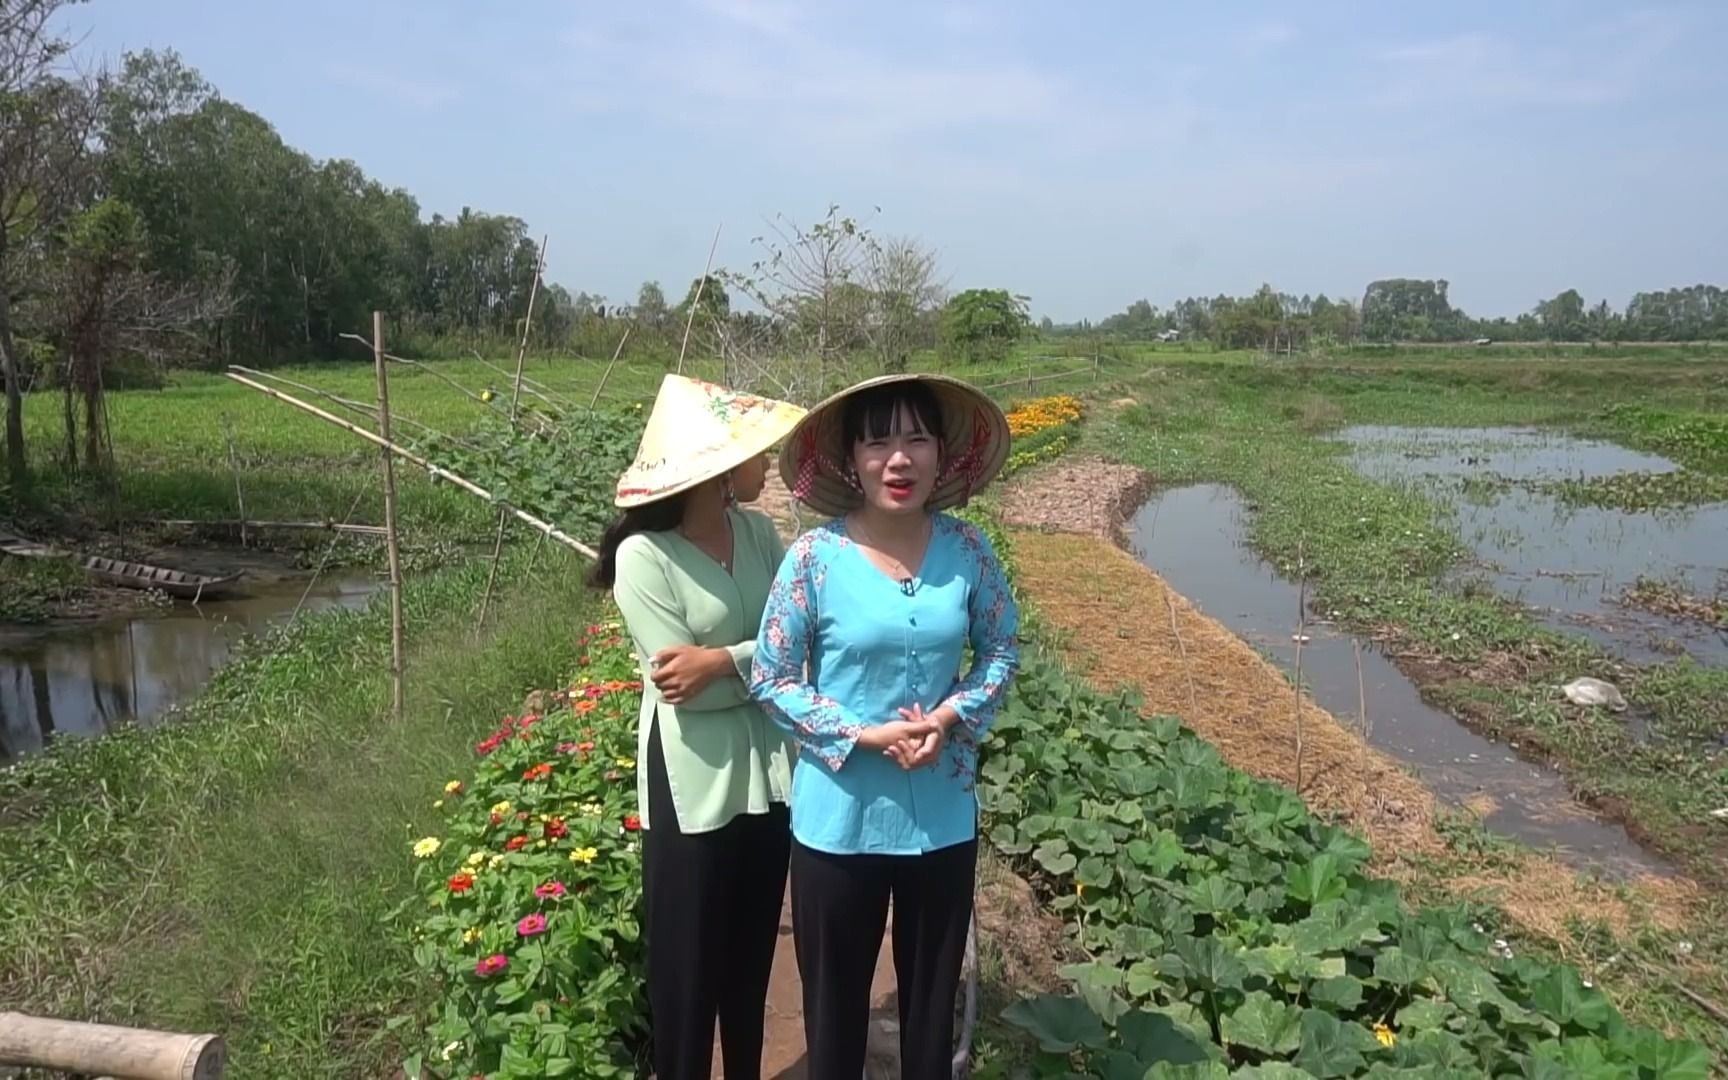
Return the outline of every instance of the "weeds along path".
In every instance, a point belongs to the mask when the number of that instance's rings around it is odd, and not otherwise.
[[[387,720],[388,623],[379,610],[311,618],[280,645],[230,665],[178,721],[149,732],[127,731],[76,748],[27,780],[21,771],[0,782],[0,856],[8,886],[0,891],[0,1009],[181,1030],[222,1032],[245,1076],[294,1078],[384,1076],[400,1058],[386,1022],[419,1006],[431,992],[390,918],[396,903],[414,892],[407,846],[437,818],[428,797],[471,761],[471,741],[529,688],[559,685],[568,674],[575,637],[602,609],[602,596],[581,586],[581,561],[558,550],[539,554],[526,544],[510,554],[488,626],[474,625],[487,567],[479,563],[409,579],[408,714],[399,724]]]
[[[998,513],[1011,532],[1018,584],[1027,602],[1077,669],[1102,689],[1133,687],[1143,695],[1147,714],[1175,715],[1219,750],[1229,764],[1262,778],[1295,787],[1295,698],[1289,679],[1254,649],[1169,587],[1121,547],[1121,526],[1144,497],[1150,478],[1136,468],[1099,461],[1066,459],[1018,477],[998,499]],[[1370,841],[1377,871],[1408,886],[1415,896],[1483,903],[1499,908],[1551,948],[1587,970],[1616,950],[1593,936],[1600,927],[1614,942],[1681,933],[1718,919],[1714,903],[1686,879],[1647,878],[1619,886],[1581,877],[1554,858],[1504,844],[1484,843],[1396,760],[1366,744],[1355,730],[1304,698],[1304,799],[1317,814],[1357,830]],[[1669,1028],[1686,1007],[1654,994],[1638,973],[1628,969],[1603,983],[1629,1013]]]

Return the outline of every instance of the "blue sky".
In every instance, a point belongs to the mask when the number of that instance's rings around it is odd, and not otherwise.
[[[1369,279],[1390,276],[1448,277],[1454,301],[1476,315],[1515,314],[1568,286],[1621,306],[1635,290],[1728,278],[1728,5],[1718,0],[1657,6],[1575,0],[1166,4],[764,0],[581,2],[98,0],[68,10],[88,60],[143,47],[174,47],[226,96],[266,116],[290,143],[318,157],[350,157],[383,182],[413,191],[427,214],[465,206],[516,214],[549,237],[548,278],[624,301],[649,277],[676,293],[701,270],[715,226],[724,225],[718,263],[747,265],[765,219],[780,211],[807,222],[835,201],[884,234],[912,234],[938,250],[950,288],[1005,286],[1032,296],[1035,315],[1101,317],[1143,296],[1162,306],[1184,295],[1247,292],[1266,280],[1286,291],[1358,296]]]

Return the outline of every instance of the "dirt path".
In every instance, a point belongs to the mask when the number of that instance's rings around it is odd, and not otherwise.
[[[1284,674],[1123,550],[1121,528],[1149,488],[1149,478],[1130,467],[1070,459],[1026,475],[1001,496],[1000,511],[1012,532],[1020,586],[1033,607],[1057,634],[1069,659],[1101,687],[1134,686],[1144,695],[1148,712],[1179,716],[1233,765],[1260,777],[1295,787],[1297,699]],[[1450,865],[1459,861],[1438,828],[1436,797],[1393,758],[1367,745],[1355,730],[1303,697],[1303,799],[1320,816],[1345,823],[1370,840],[1379,873],[1407,879],[1444,856]],[[1550,857],[1519,852],[1501,855],[1448,878],[1444,886],[1455,895],[1494,902],[1532,931],[1563,941],[1568,919],[1603,920],[1620,932],[1647,922],[1673,926],[1684,920],[1696,889],[1688,881],[1649,878],[1617,890],[1588,881]]]

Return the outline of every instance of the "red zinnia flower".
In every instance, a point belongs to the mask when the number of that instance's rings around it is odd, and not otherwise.
[[[528,842],[528,837],[525,835],[519,835],[510,838],[505,845],[505,850],[513,852],[522,849]]]
[[[522,775],[523,780],[532,782],[544,780],[551,775],[553,768],[550,763],[541,763],[530,766]]]
[[[576,745],[576,750],[583,755],[593,752],[596,747],[595,741],[584,741]]]
[[[490,825],[495,826],[502,824],[504,815],[494,812],[489,815]]]
[[[484,756],[488,755],[496,749],[500,741],[498,734],[494,734],[476,745],[475,750],[480,756]]]
[[[642,828],[640,818],[636,815],[626,815],[622,820],[622,825],[625,831],[638,831]]]
[[[475,974],[481,977],[490,977],[502,973],[508,966],[509,962],[507,957],[502,954],[495,954],[478,960],[475,966]]]
[[[520,920],[517,925],[519,935],[525,937],[538,935],[547,929],[547,920],[545,914],[535,913],[527,916]]]
[[[569,830],[563,818],[553,818],[545,823],[544,834],[545,839],[561,839],[568,836]]]
[[[562,882],[556,881],[550,881],[539,886],[535,890],[535,895],[541,899],[557,898],[563,896],[566,892],[566,888]]]
[[[447,883],[450,891],[455,894],[461,894],[470,890],[473,886],[475,880],[472,874],[464,871],[456,873],[449,878]]]
[[[585,698],[573,704],[573,710],[579,714],[585,714],[594,710],[597,706],[597,702],[591,698]]]

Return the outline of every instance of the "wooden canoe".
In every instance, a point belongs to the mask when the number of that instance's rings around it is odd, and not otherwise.
[[[96,580],[121,587],[158,590],[173,596],[188,599],[215,599],[227,594],[241,575],[237,573],[224,576],[203,575],[140,563],[93,556],[82,559],[83,569]]]

